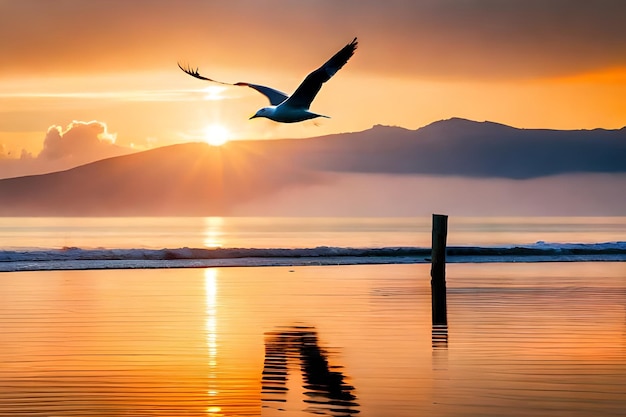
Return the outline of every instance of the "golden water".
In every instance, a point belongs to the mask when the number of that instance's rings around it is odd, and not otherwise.
[[[439,337],[433,346],[430,307],[429,265],[411,265],[83,271],[0,273],[0,416],[311,416],[315,415],[412,416],[625,416],[626,404],[626,263],[547,263],[543,264],[457,264],[448,266],[448,338]]]

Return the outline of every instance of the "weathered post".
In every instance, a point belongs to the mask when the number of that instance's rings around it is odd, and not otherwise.
[[[446,252],[447,228],[448,215],[433,214],[432,237],[431,274],[432,313],[432,325],[447,325],[447,310],[446,289],[445,274]]]

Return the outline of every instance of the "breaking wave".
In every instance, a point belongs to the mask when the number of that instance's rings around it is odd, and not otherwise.
[[[354,248],[321,246],[313,248],[191,248],[155,249],[84,249],[73,247],[58,249],[6,250],[0,251],[0,272],[87,269],[178,268],[226,266],[283,266],[328,265],[430,263],[431,248],[408,247]],[[626,242],[615,242],[584,244],[574,243],[554,243],[538,242],[531,245],[489,247],[455,246],[447,247],[447,261],[451,263],[519,262],[570,262],[593,261],[626,261]]]

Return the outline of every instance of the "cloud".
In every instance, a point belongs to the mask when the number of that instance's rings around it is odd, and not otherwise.
[[[91,159],[118,152],[113,151],[113,147],[115,143],[116,135],[108,132],[106,123],[95,121],[84,122],[78,121],[74,121],[67,126],[65,130],[60,126],[53,125],[48,130],[44,142],[44,147],[38,158],[46,160],[55,160],[64,158],[69,159]]]
[[[0,144],[0,178],[4,178],[47,173],[66,169],[103,159],[122,155],[134,152],[133,149],[116,145],[116,134],[109,132],[106,123],[94,120],[86,122],[82,121],[74,121],[65,127],[54,125],[48,129],[43,141],[43,150],[35,156],[23,149],[19,158],[14,158],[5,151],[4,145]]]

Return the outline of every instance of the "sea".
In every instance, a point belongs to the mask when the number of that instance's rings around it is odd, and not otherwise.
[[[237,266],[428,263],[430,259],[432,218],[316,218],[228,217],[139,217],[135,218],[0,218],[0,271],[95,269]],[[626,217],[583,217],[469,218],[458,217],[448,220],[448,262],[476,263],[481,262],[519,262],[626,261]]]
[[[2,218],[0,223],[0,417],[19,416],[160,416],[372,417],[457,416],[626,417],[626,217],[580,218],[448,218],[447,321],[433,324],[430,273],[431,218]]]

